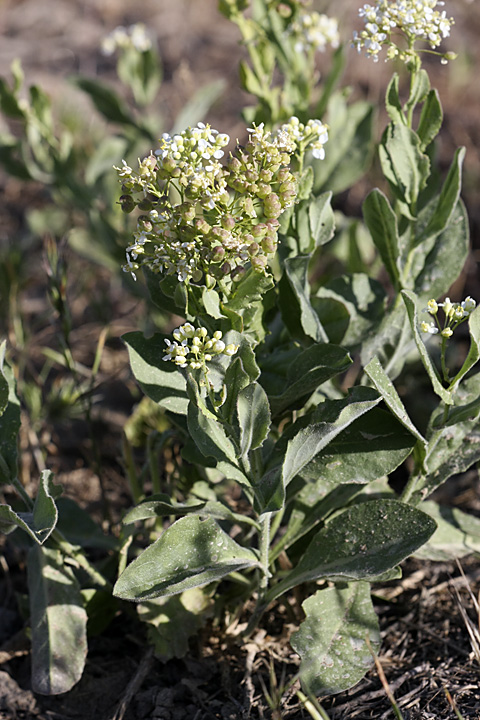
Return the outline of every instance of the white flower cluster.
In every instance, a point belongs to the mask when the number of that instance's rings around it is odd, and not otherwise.
[[[445,5],[439,0],[377,0],[376,5],[365,4],[359,11],[359,16],[364,19],[365,29],[360,32],[354,32],[353,45],[360,52],[363,48],[367,55],[376,62],[383,46],[388,45],[387,59],[398,57],[403,60],[408,60],[412,54],[414,41],[421,40],[427,42],[433,50],[438,47],[443,39],[449,36],[454,19],[447,17],[445,10],[440,11],[434,8]],[[397,32],[404,34],[408,43],[408,49],[403,51],[392,39],[392,34]]]
[[[186,323],[173,331],[174,342],[164,339],[167,346],[166,353],[163,357],[163,361],[173,361],[177,366],[184,368],[188,366],[194,369],[200,369],[206,367],[206,363],[212,360],[213,356],[222,354],[228,356],[232,356],[238,351],[238,345],[232,344],[226,345],[222,339],[222,333],[219,331],[214,332],[212,338],[209,337],[207,329],[203,327],[196,329],[190,323]]]
[[[152,45],[152,41],[147,32],[146,26],[142,23],[137,23],[126,28],[122,26],[117,27],[103,39],[101,46],[102,53],[106,56],[111,56],[119,49],[124,50],[133,48],[139,52],[145,52],[151,49]]]
[[[340,42],[338,27],[338,20],[316,12],[302,14],[293,21],[287,30],[287,34],[293,37],[295,43],[294,47],[297,52],[304,52],[317,51],[324,52],[329,44],[336,49]]]
[[[423,332],[429,334],[436,334],[440,333],[441,336],[448,339],[452,336],[455,329],[465,320],[469,317],[476,307],[476,301],[469,296],[460,303],[453,303],[448,296],[443,303],[438,303],[433,299],[429,300],[424,311],[435,318],[435,322],[422,322],[420,327]],[[444,327],[442,328],[438,319],[438,312],[439,308],[443,308],[445,319]]]
[[[123,269],[133,274],[142,264],[157,273],[176,274],[180,281],[206,282],[211,288],[217,281],[238,281],[246,271],[246,263],[259,272],[265,272],[269,258],[277,249],[279,216],[294,203],[297,192],[297,180],[290,167],[294,155],[300,159],[308,149],[317,160],[325,157],[324,145],[328,139],[327,127],[318,120],[310,120],[304,126],[294,117],[274,133],[265,130],[263,124],[249,129],[250,138],[244,147],[238,146],[223,165],[220,161],[231,138],[202,123],[179,134],[162,136],[159,150],[140,161],[136,172],[124,161],[116,168],[122,187],[121,205],[124,212],[132,212],[136,207],[147,213],[138,218],[134,241],[127,249],[127,262]]]
[[[292,116],[288,123],[283,124],[276,132],[270,140],[272,134],[264,129],[264,123],[247,129],[250,134],[251,139],[267,148],[267,144],[270,143],[282,151],[292,154],[296,152],[303,153],[308,149],[312,154],[315,159],[324,159],[325,155],[324,146],[328,140],[328,130],[327,126],[317,119],[310,119],[305,126],[296,116]]]

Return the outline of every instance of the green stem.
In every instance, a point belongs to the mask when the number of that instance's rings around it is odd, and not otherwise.
[[[448,385],[450,382],[448,370],[446,364],[446,354],[447,338],[443,337],[442,336],[441,353],[441,366],[443,379]]]
[[[243,632],[244,637],[248,637],[256,628],[260,619],[268,605],[265,601],[265,596],[267,592],[269,579],[271,575],[269,569],[270,532],[272,513],[264,513],[260,518],[260,530],[259,543],[260,559],[262,567],[262,576],[260,580],[256,606],[245,631]]]

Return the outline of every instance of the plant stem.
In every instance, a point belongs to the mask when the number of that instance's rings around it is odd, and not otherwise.
[[[242,635],[247,638],[257,626],[260,619],[268,605],[265,601],[265,597],[268,587],[268,582],[271,575],[269,569],[270,531],[272,513],[264,513],[260,518],[260,529],[259,544],[260,558],[263,573],[259,585],[259,589],[256,606],[253,612],[246,629]]]

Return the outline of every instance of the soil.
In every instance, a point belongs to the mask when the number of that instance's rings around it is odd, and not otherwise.
[[[82,679],[68,694],[47,698],[31,692],[29,642],[20,611],[25,595],[24,559],[11,543],[2,541],[0,588],[0,720],[192,720],[265,718],[297,720],[316,716],[298,701],[297,658],[289,646],[290,619],[277,610],[265,619],[264,628],[243,647],[217,629],[207,625],[184,659],[160,663],[127,613],[117,616],[103,634],[90,638],[87,665]],[[164,64],[164,80],[159,101],[167,126],[199,85],[223,77],[226,90],[209,117],[212,124],[236,137],[244,127],[239,114],[250,98],[238,89],[237,66],[242,53],[235,28],[217,13],[215,0],[148,0],[135,4],[122,0],[4,0],[0,13],[0,75],[7,75],[12,58],[21,57],[28,83],[37,82],[60,103],[68,92],[67,75],[77,72],[113,80],[113,62],[99,53],[100,39],[116,26],[143,21],[157,37]],[[462,560],[462,568],[453,563],[427,563],[411,559],[404,564],[402,580],[375,587],[375,604],[382,632],[381,666],[373,668],[361,683],[348,692],[319,700],[331,719],[381,720],[395,717],[385,684],[391,689],[405,720],[438,720],[457,717],[480,719],[480,655],[470,637],[478,638],[478,616],[470,590],[477,596],[480,586],[480,572],[476,556]],[[90,367],[106,314],[110,328],[100,369],[91,421],[78,417],[23,418],[21,477],[27,489],[33,490],[40,471],[46,466],[52,469],[67,493],[104,525],[117,522],[132,501],[121,458],[122,429],[141,396],[130,374],[126,354],[119,336],[142,325],[143,303],[132,297],[107,272],[93,267],[73,254],[68,254],[73,325],[72,348],[74,359]],[[462,282],[474,296],[480,297],[476,264],[480,250],[480,206],[477,195],[480,176],[480,85],[478,81],[480,8],[466,0],[450,0],[448,8],[457,20],[450,46],[461,49],[459,60],[447,66],[432,65],[433,80],[444,101],[445,117],[440,152],[446,163],[457,145],[466,145],[465,196],[471,218],[473,253]],[[44,203],[42,189],[1,176],[0,181],[5,200],[1,213],[0,244],[26,246],[24,280],[16,299],[29,341],[22,347],[21,328],[8,324],[9,342],[33,377],[38,377],[43,347],[58,347],[58,330],[46,298],[46,283],[41,264],[41,243],[30,240],[25,223],[25,207]],[[374,65],[352,54],[346,72],[355,95],[379,101],[391,71],[385,64]],[[443,492],[442,499],[480,516],[480,488],[476,470],[452,480]],[[341,198],[350,212],[356,212],[364,191],[358,186]],[[331,13],[343,17],[353,14],[351,1],[330,2]],[[65,377],[60,373],[48,382],[61,383]],[[277,700],[269,707],[268,694]]]

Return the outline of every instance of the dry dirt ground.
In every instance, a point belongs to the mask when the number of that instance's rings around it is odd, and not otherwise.
[[[0,720],[174,720],[285,718],[291,720],[312,717],[296,698],[297,683],[285,690],[278,711],[269,709],[265,692],[282,695],[282,683],[288,684],[298,670],[297,658],[288,645],[288,618],[278,614],[266,619],[265,628],[243,649],[210,629],[193,644],[187,658],[160,664],[124,617],[114,620],[107,632],[91,640],[86,672],[72,692],[51,699],[30,692],[28,643],[17,610],[18,593],[23,593],[22,558],[7,546],[0,581]],[[117,25],[144,21],[156,34],[164,63],[165,79],[160,98],[162,114],[171,120],[198,85],[219,77],[226,79],[225,93],[213,109],[211,123],[234,136],[243,128],[238,114],[249,98],[237,88],[237,63],[242,54],[235,28],[217,14],[215,0],[145,0],[141,4],[118,0],[4,0],[0,6],[0,74],[6,75],[12,58],[21,57],[28,81],[42,84],[54,98],[61,98],[67,87],[63,78],[74,71],[111,79],[114,65],[99,53],[100,39]],[[376,602],[383,638],[380,662],[405,720],[436,720],[459,717],[480,719],[480,658],[473,653],[464,612],[477,623],[469,585],[476,594],[480,587],[480,571],[476,557],[462,562],[466,580],[455,564],[406,562],[403,580],[377,589]],[[119,455],[121,428],[138,397],[120,342],[107,345],[101,370],[103,391],[98,413],[102,473],[95,472],[85,423],[80,419],[46,426],[38,438],[27,424],[23,434],[22,476],[27,484],[35,479],[43,461],[36,445],[38,439],[66,492],[101,517],[103,499],[117,513],[131,501]],[[451,0],[447,5],[458,21],[451,45],[461,49],[459,60],[446,68],[437,66],[433,72],[447,109],[441,146],[446,158],[457,145],[466,144],[465,192],[472,223],[474,254],[469,265],[468,286],[478,288],[476,261],[480,246],[478,188],[480,176],[480,42],[480,8],[466,0]],[[101,305],[107,293],[112,335],[135,329],[139,306],[99,271],[93,277],[88,274],[74,303],[73,353],[80,362],[89,362],[102,325],[88,312],[93,300]],[[376,668],[354,690],[321,701],[331,719],[379,720],[395,717]],[[18,300],[33,329],[32,364],[41,346],[54,342],[55,328],[48,323],[35,324],[35,318],[49,315],[38,258],[28,257],[31,279]],[[0,183],[5,201],[1,210],[0,243],[13,243],[24,230],[25,203],[39,201],[38,191],[2,177]],[[379,102],[390,71],[382,64],[374,66],[354,56],[346,70],[355,93]],[[476,471],[449,483],[447,500],[480,515],[480,488]],[[330,3],[331,12],[345,18],[355,13],[357,2],[339,0]],[[85,269],[81,259],[71,258],[71,272],[79,278]],[[342,200],[352,209],[358,206],[358,190]]]

